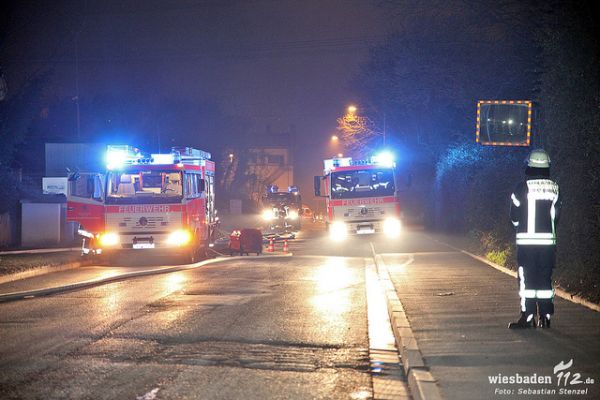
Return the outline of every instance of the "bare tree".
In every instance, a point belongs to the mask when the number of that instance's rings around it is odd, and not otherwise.
[[[351,155],[362,155],[371,148],[376,137],[380,136],[382,134],[377,131],[375,123],[367,116],[362,116],[358,115],[354,112],[349,112],[337,119],[337,130],[344,146]]]

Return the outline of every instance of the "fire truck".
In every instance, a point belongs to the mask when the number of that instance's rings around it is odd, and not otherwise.
[[[144,252],[176,254],[184,256],[187,261],[193,262],[203,256],[212,242],[218,221],[214,204],[215,163],[210,158],[210,153],[189,147],[174,147],[169,154],[145,154],[136,148],[126,145],[108,146],[106,157],[107,169],[104,174],[93,174],[85,176],[72,175],[69,179],[69,189],[67,199],[67,220],[79,223],[79,234],[83,237],[82,254],[87,255],[113,255],[126,252]]]
[[[400,205],[396,184],[395,163],[391,154],[383,153],[366,160],[354,160],[349,157],[324,160],[324,176],[314,176],[315,196],[326,198],[326,211],[325,220],[330,237],[337,242],[344,239],[350,234],[370,234],[381,233],[390,238],[397,238],[401,232]],[[324,181],[325,191],[321,196],[321,186]]]
[[[280,191],[276,184],[268,187],[267,193],[261,198],[262,212],[262,219],[268,223],[271,230],[278,229],[287,230],[291,229],[296,230],[300,230],[301,226],[302,200],[297,186],[290,186],[287,191]]]

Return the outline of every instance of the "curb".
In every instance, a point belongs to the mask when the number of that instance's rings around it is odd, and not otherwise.
[[[289,255],[275,255],[273,256],[245,256],[225,257],[208,260],[193,264],[183,265],[164,268],[131,272],[104,278],[94,279],[62,286],[25,291],[0,294],[0,303],[32,298],[51,295],[63,292],[77,290],[114,282],[124,280],[131,278],[175,272],[194,269],[211,264],[231,260],[260,259],[278,257],[289,257]]]
[[[399,299],[382,256],[376,254],[373,245],[371,245],[374,261],[378,272],[378,276],[384,291],[387,305],[388,312],[397,347],[401,355],[403,368],[408,379],[408,386],[414,400],[439,400],[443,399],[437,381],[430,372],[424,361],[419,347],[402,304]]]
[[[6,283],[14,281],[46,274],[48,273],[55,272],[63,271],[73,269],[90,264],[89,262],[81,261],[59,265],[49,265],[38,267],[28,270],[24,271],[0,276],[0,284]]]
[[[559,297],[570,302],[584,306],[596,312],[600,312],[600,304],[597,304],[585,299],[580,296],[572,294],[559,287],[555,287],[555,294]],[[441,241],[432,238],[432,240],[458,251],[482,262],[502,272],[515,278],[517,278],[517,272],[497,264],[485,258],[456,247]]]
[[[68,248],[38,248],[34,249],[14,250],[6,250],[0,251],[0,256],[5,255],[33,254],[41,254],[52,253],[63,252],[80,251],[82,247],[72,247]]]

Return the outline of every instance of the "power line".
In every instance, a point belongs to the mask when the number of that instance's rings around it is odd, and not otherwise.
[[[157,50],[148,48],[144,50],[153,53],[148,55],[133,54],[100,56],[79,56],[79,63],[100,62],[119,62],[123,63],[142,62],[187,61],[204,60],[210,57],[217,57],[235,59],[249,59],[270,58],[324,52],[344,53],[359,49],[369,48],[385,38],[384,34],[379,36],[335,38],[326,39],[279,42],[255,46],[246,46],[224,47],[213,46],[202,48],[192,47],[175,51],[168,49]],[[50,56],[52,57],[24,57],[7,60],[9,64],[32,63],[72,63],[72,57]]]

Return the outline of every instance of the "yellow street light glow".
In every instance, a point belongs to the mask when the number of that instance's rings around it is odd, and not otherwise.
[[[340,138],[336,135],[332,135],[331,138],[332,141],[338,141],[339,139]]]
[[[351,113],[352,114],[356,112],[357,111],[357,107],[353,105],[350,105],[347,109],[348,113]]]
[[[342,158],[343,157],[343,153],[338,153],[337,156],[338,158]]]

